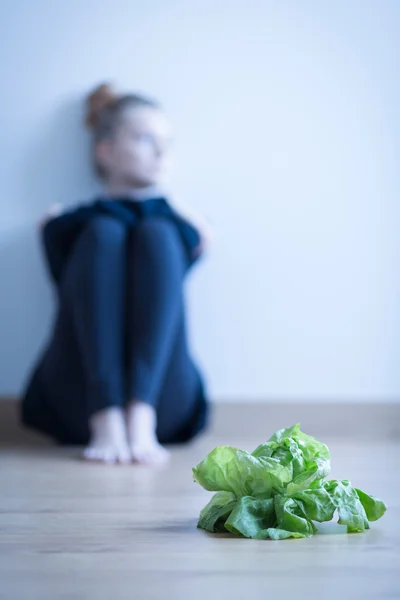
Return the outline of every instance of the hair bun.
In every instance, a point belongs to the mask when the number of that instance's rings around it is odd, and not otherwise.
[[[93,90],[87,99],[87,109],[85,121],[87,126],[92,129],[95,128],[98,122],[100,112],[104,109],[113,106],[118,99],[118,95],[114,91],[111,85],[107,84],[101,84]]]

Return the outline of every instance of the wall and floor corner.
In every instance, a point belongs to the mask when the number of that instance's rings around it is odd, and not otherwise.
[[[35,224],[46,207],[56,201],[68,205],[91,197],[98,188],[90,170],[89,141],[81,125],[83,97],[94,84],[111,78],[123,89],[141,89],[163,100],[176,126],[178,164],[171,185],[180,198],[206,213],[217,234],[208,257],[189,283],[191,337],[197,354],[208,376],[211,394],[217,401],[264,400],[397,402],[400,398],[400,351],[398,197],[400,184],[397,160],[400,148],[398,109],[400,103],[398,22],[400,6],[396,0],[317,3],[309,1],[195,2],[151,0],[147,3],[118,0],[112,3],[91,0],[67,2],[13,0],[0,4],[2,155],[0,173],[3,194],[0,209],[0,396],[19,396],[24,378],[47,334],[52,318],[52,292],[46,280]]]

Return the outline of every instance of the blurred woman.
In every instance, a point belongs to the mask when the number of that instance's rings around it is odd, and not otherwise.
[[[31,377],[22,403],[22,419],[24,424],[51,436],[62,444],[88,444],[83,454],[84,459],[114,463],[136,462],[151,465],[163,463],[169,456],[162,444],[187,442],[206,425],[207,404],[202,379],[190,356],[186,334],[183,286],[188,271],[204,249],[208,229],[172,207],[161,186],[168,163],[171,134],[170,123],[158,103],[137,94],[117,96],[108,85],[101,85],[89,96],[87,122],[93,133],[94,163],[104,185],[104,195],[89,203],[58,215],[51,212],[43,224],[42,234],[49,270],[58,290],[58,311],[50,340]]]

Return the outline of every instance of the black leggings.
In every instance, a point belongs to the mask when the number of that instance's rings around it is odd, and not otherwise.
[[[158,436],[161,442],[185,441],[201,428],[205,402],[201,378],[190,357],[187,345],[183,296],[183,285],[187,264],[181,240],[173,223],[164,218],[151,218],[142,221],[133,232],[118,220],[104,215],[93,219],[78,238],[66,267],[59,290],[59,309],[52,338],[32,378],[23,402],[22,412],[24,423],[51,435],[63,443],[86,443],[89,437],[89,417],[97,411],[114,406],[122,407],[131,399],[140,400],[155,406],[158,417]]]

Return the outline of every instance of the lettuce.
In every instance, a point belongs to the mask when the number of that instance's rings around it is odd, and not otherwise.
[[[246,538],[279,540],[289,538],[303,538],[312,536],[317,530],[315,522],[331,521],[336,511],[341,525],[345,524],[349,533],[362,532],[369,528],[369,523],[382,517],[387,508],[384,502],[354,487],[346,480],[325,480],[330,471],[330,455],[328,447],[300,430],[300,424],[277,431],[267,442],[260,445],[251,453],[229,446],[218,446],[193,469],[194,480],[207,490],[216,492],[201,512],[198,527],[213,533],[229,532]]]
[[[237,503],[236,497],[230,492],[218,491],[211,499],[201,512],[198,526],[203,529],[212,532],[224,531],[224,524],[227,518],[230,514]]]

